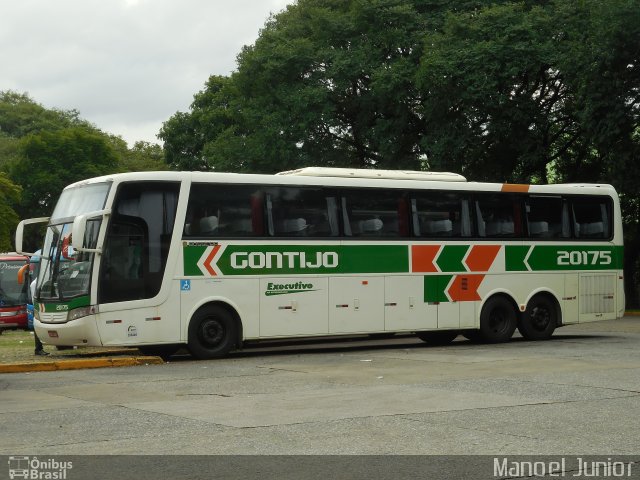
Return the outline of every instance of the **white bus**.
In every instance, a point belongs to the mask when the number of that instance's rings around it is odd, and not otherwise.
[[[65,188],[50,218],[22,221],[16,232],[16,246],[21,250],[24,224],[47,220],[48,224],[36,294],[36,331],[44,342],[55,345],[138,346],[142,351],[169,354],[185,344],[196,359],[220,357],[252,340],[336,335],[414,333],[427,343],[448,344],[458,335],[491,343],[509,341],[516,327],[527,340],[548,339],[557,327],[574,323],[619,318],[624,314],[623,265],[623,237],[618,196],[610,185],[528,185],[473,183],[456,174],[314,168],[307,168],[275,175],[186,172],[149,172],[116,174],[79,182]]]

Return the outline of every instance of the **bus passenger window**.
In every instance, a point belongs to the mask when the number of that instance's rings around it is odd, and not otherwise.
[[[408,235],[407,218],[400,219],[400,215],[408,215],[408,209],[402,205],[400,201],[403,197],[404,192],[391,190],[385,191],[370,189],[345,190],[343,198],[343,211],[344,231],[346,236],[359,237],[399,237]]]
[[[265,201],[270,235],[277,237],[333,237],[339,234],[336,218],[337,218],[335,197],[324,189],[311,187],[267,187],[265,191]]]
[[[478,231],[479,236],[490,238],[519,238],[523,237],[521,206],[521,202],[518,198],[511,195],[491,194],[477,196],[476,206]]]
[[[191,188],[183,233],[183,238],[217,238],[254,236],[263,234],[262,221],[262,197],[257,187],[245,185],[202,184],[194,183]]]
[[[547,238],[551,239],[566,238],[570,236],[570,232],[566,205],[560,197],[531,196],[526,201],[526,218],[529,237],[542,239]]]
[[[587,239],[607,239],[611,237],[611,207],[610,200],[603,198],[571,198],[574,232],[576,238]]]
[[[468,199],[460,193],[450,192],[434,192],[416,193],[411,201],[412,224],[415,237],[467,237],[471,236],[471,223],[469,215]]]

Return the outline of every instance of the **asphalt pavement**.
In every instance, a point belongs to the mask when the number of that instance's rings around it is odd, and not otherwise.
[[[142,362],[130,368],[108,368],[0,373],[0,454],[9,455],[370,455],[573,455],[637,456],[639,452],[640,410],[640,317],[626,317],[621,320],[563,327],[547,342],[528,342],[516,337],[509,343],[494,345],[475,344],[460,337],[451,346],[431,347],[408,335],[386,339],[343,339],[332,341],[278,342],[246,349],[222,360],[196,361],[187,355],[175,357],[166,363]]]

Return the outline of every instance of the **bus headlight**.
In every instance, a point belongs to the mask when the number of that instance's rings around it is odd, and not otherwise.
[[[90,315],[98,313],[98,306],[85,306],[87,307],[82,307],[70,310],[67,315],[67,321],[70,321]]]

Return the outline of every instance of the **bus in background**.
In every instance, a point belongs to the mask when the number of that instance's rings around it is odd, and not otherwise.
[[[507,342],[517,328],[525,339],[547,340],[556,328],[567,324],[619,318],[624,312],[622,224],[618,196],[610,185],[521,185],[468,182],[457,174],[324,168],[308,168],[272,175],[187,172],[141,172],[111,175],[78,182],[64,189],[50,219],[22,220],[16,232],[16,248],[21,249],[25,224],[48,222],[35,301],[35,328],[43,342],[57,345],[136,346],[147,352],[168,354],[185,344],[196,358],[221,357],[249,340],[340,335],[412,333],[431,344],[446,344],[460,335],[490,343]]]
[[[0,333],[5,330],[14,329],[27,329],[27,285],[18,281],[18,272],[24,265],[28,263],[28,257],[15,253],[4,253],[0,255]]]

